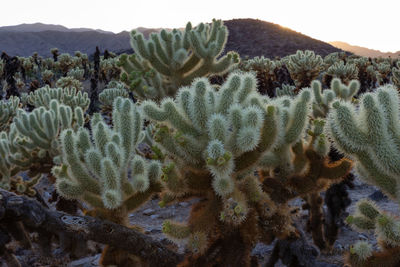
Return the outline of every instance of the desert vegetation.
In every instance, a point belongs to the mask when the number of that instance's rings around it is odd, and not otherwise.
[[[351,266],[400,266],[400,221],[396,216],[385,211],[369,199],[360,199],[353,214],[345,214],[350,201],[347,185],[351,186],[355,178],[377,187],[391,200],[398,201],[400,174],[400,98],[400,59],[368,58],[336,52],[322,57],[310,49],[280,58],[243,58],[235,51],[224,52],[229,32],[222,21],[214,19],[212,23],[153,33],[147,38],[137,31],[131,31],[131,44],[135,54],[116,54],[96,49],[92,59],[78,51],[73,55],[60,54],[56,48],[51,50],[52,57],[44,58],[36,53],[29,57],[12,57],[3,52],[0,61],[0,251],[3,263],[9,266],[63,266],[74,260],[101,252],[100,266],[274,266],[279,262],[288,266],[315,266],[318,254],[331,254],[344,224],[360,231],[374,232],[379,243],[375,247],[364,240],[355,242],[342,252],[342,263]],[[172,242],[163,243],[149,237],[143,227],[131,223],[136,211],[154,200],[165,209],[177,203],[190,203],[188,218],[182,222],[171,217],[162,223],[162,234]],[[251,252],[260,243],[274,246],[266,261],[261,261]],[[34,256],[28,261],[28,256],[18,255],[20,250],[31,250]],[[299,224],[300,213],[307,215],[305,227]],[[299,200],[303,205],[292,205]]]

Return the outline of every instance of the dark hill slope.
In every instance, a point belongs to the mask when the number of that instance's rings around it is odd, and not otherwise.
[[[251,57],[264,55],[266,57],[273,58],[276,56],[283,57],[287,55],[294,54],[298,50],[312,50],[318,54],[324,56],[333,52],[343,51],[329,44],[312,38],[305,35],[273,23],[252,19],[232,19],[234,20],[224,21],[229,30],[228,42],[226,47],[226,51],[233,50],[238,51],[241,56],[247,56]]]

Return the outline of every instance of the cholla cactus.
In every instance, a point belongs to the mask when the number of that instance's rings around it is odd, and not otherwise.
[[[397,63],[397,68],[392,68],[392,82],[398,89],[399,91],[400,89],[400,61],[398,62]]]
[[[112,106],[115,99],[119,97],[127,98],[130,96],[129,95],[128,91],[124,88],[117,87],[115,88],[107,88],[102,91],[99,95],[99,100],[101,104],[101,108],[103,112],[107,112],[112,110]]]
[[[282,84],[281,88],[276,88],[276,96],[280,97],[283,96],[288,96],[292,97],[296,95],[295,91],[296,87],[288,84]]]
[[[256,75],[258,83],[258,90],[261,94],[265,94],[271,97],[275,96],[275,84],[276,78],[275,71],[278,67],[275,61],[269,59],[263,57],[255,57],[242,63],[241,69],[245,71],[252,71],[256,72]]]
[[[352,101],[354,96],[356,95],[360,88],[360,84],[357,80],[353,80],[348,83],[348,86],[342,83],[340,79],[334,78],[331,82],[330,89],[326,89],[322,91],[322,86],[320,82],[315,79],[311,84],[314,96],[313,110],[313,114],[314,118],[325,118],[328,114],[331,107],[331,103],[336,99],[340,99],[344,101]]]
[[[385,84],[389,82],[389,76],[392,70],[391,68],[391,64],[389,62],[385,61],[380,63],[375,63],[374,66],[377,72],[377,77],[379,85],[381,85]]]
[[[42,79],[47,85],[51,86],[51,82],[54,76],[54,74],[51,70],[47,70],[47,69],[43,71],[42,72]]]
[[[226,55],[219,58],[222,53],[227,40],[228,33],[227,29],[220,20],[213,20],[212,24],[201,24],[194,28],[189,22],[184,31],[175,29],[171,32],[163,30],[159,33],[152,33],[149,40],[145,40],[142,33],[135,31],[131,31],[131,44],[136,54],[130,56],[124,55],[120,57],[120,65],[124,71],[121,78],[134,93],[139,97],[147,97],[160,100],[163,96],[174,96],[179,87],[190,84],[194,78],[226,73],[228,71],[239,62],[239,57],[235,52],[230,52]],[[142,77],[146,75],[151,77]]]
[[[67,76],[75,79],[76,80],[80,81],[84,80],[84,70],[79,68],[73,68],[68,71]]]
[[[12,96],[7,100],[1,100],[0,103],[0,131],[7,130],[20,105],[20,99],[17,97]]]
[[[290,55],[286,60],[286,65],[290,73],[292,79],[294,80],[298,90],[309,86],[312,80],[316,79],[322,69],[323,65],[323,60],[320,55],[315,55],[314,51],[307,50],[303,52],[303,51],[298,50],[295,55]]]
[[[329,76],[332,80],[332,78],[339,78],[343,83],[347,84],[351,81],[349,80],[357,79],[358,77],[358,70],[355,64],[348,64],[350,63],[344,64],[343,60],[335,63],[328,68],[325,74],[324,79],[328,79],[325,77]]]
[[[197,255],[198,259],[192,259],[199,263],[211,253],[208,249],[216,243],[222,242],[224,251],[235,251],[235,256],[231,253],[211,256],[217,262],[222,261],[227,265],[238,260],[244,264],[248,264],[251,249],[260,237],[270,240],[277,236],[283,238],[295,232],[291,225],[289,208],[276,209],[275,204],[263,190],[258,178],[254,176],[254,172],[264,155],[283,141],[281,125],[285,119],[285,109],[282,103],[267,104],[268,99],[256,93],[256,81],[252,74],[235,74],[230,75],[218,91],[204,78],[195,79],[191,87],[184,87],[180,89],[175,100],[168,98],[162,101],[160,106],[150,100],[142,103],[144,113],[148,118],[159,123],[154,139],[162,148],[162,152],[167,155],[162,177],[166,190],[162,195],[161,206],[173,201],[198,196],[205,199],[194,207],[188,225],[178,224],[167,220],[163,226],[163,232],[173,240],[185,240],[188,248]],[[311,95],[308,90],[296,98],[292,111],[299,113],[299,120],[290,120],[285,131],[285,135],[289,142],[296,142],[305,128]]]
[[[83,93],[75,88],[50,88],[49,86],[45,86],[34,91],[29,94],[28,99],[28,103],[35,107],[39,107],[43,106],[44,107],[49,108],[51,101],[54,99],[58,100],[58,102],[71,107],[73,109],[80,107],[84,112],[89,108],[90,100],[86,92]]]
[[[399,110],[399,96],[397,90],[390,84],[377,89],[374,93],[369,93],[362,95],[359,109],[349,103],[337,102],[333,103],[333,108],[329,116],[329,123],[330,133],[339,149],[356,160],[356,170],[362,179],[379,187],[385,194],[398,201],[400,176],[400,154],[398,150],[400,145]],[[398,257],[400,249],[398,241],[400,222],[396,218],[382,212],[369,202],[364,201],[358,204],[358,214],[349,218],[348,222],[363,230],[368,229],[375,229],[379,239],[382,252],[373,252],[365,253],[364,246],[354,246],[347,259],[355,266],[369,266],[373,264],[380,266],[397,266],[400,262]]]
[[[60,138],[62,145],[62,151],[61,166],[53,167],[53,173],[57,179],[56,184],[58,193],[67,199],[78,199],[87,202],[93,209],[88,213],[129,227],[128,213],[135,209],[148,200],[153,194],[161,189],[159,179],[161,172],[159,163],[155,161],[148,161],[136,153],[136,149],[144,135],[142,131],[143,123],[141,113],[129,99],[117,98],[114,103],[112,128],[104,122],[99,114],[93,116],[91,122],[92,133],[82,126],[76,132],[71,129],[64,130]],[[107,248],[103,253],[102,262],[119,266],[130,257],[128,253],[119,251],[118,253]]]
[[[71,89],[75,88],[76,90],[81,91],[83,90],[83,86],[81,82],[72,77],[66,76],[68,77],[63,77],[57,80],[56,85],[56,87],[63,88],[67,88]]]
[[[67,53],[62,53],[64,54],[59,55],[56,63],[56,67],[60,70],[62,74],[66,74],[72,69],[75,67],[75,62],[72,56]]]
[[[77,107],[73,110],[68,106],[63,105],[54,99],[50,101],[48,110],[44,107],[37,108],[29,113],[21,109],[18,110],[8,132],[1,132],[1,162],[2,167],[1,174],[1,182],[3,187],[9,186],[11,179],[21,171],[29,171],[29,177],[35,177],[43,173],[48,173],[60,154],[60,146],[58,140],[61,131],[65,129],[74,128],[78,126],[83,126],[84,120],[82,108]]]
[[[380,251],[374,251],[371,244],[364,241],[359,241],[352,246],[346,255],[345,259],[347,263],[354,267],[359,267],[375,265],[378,266],[398,266],[400,262],[399,254],[400,250],[400,222],[399,218],[380,210],[375,203],[364,198],[357,203],[357,209],[355,215],[347,217],[347,222],[359,231],[375,231],[379,246],[380,246]]]

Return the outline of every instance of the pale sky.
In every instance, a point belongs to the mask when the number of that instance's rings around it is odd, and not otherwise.
[[[400,0],[365,0],[361,1],[347,0],[328,1],[324,0],[240,0],[200,0],[196,1],[184,0],[114,0],[110,1],[96,0],[0,0],[0,4],[2,11],[0,17],[0,26],[4,26],[38,22],[63,25],[69,28],[80,27],[85,27],[117,32],[133,29],[137,27],[184,27],[189,20],[195,25],[201,22],[209,22],[214,18],[226,20],[236,18],[256,18],[281,25],[323,41],[342,41],[352,44],[380,50],[384,52],[391,51],[400,51]]]

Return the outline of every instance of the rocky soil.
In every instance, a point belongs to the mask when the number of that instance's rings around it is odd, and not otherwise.
[[[159,199],[155,198],[150,201],[140,209],[130,215],[130,220],[133,225],[140,226],[144,232],[153,238],[159,240],[168,246],[180,252],[184,252],[184,248],[183,244],[175,244],[162,235],[162,222],[166,219],[171,219],[182,222],[187,220],[192,204],[199,200],[195,199],[185,202],[180,202],[164,208],[159,208],[158,203]],[[67,257],[63,257],[60,255],[54,255],[59,258],[57,261],[44,259],[37,256],[36,252],[20,249],[16,249],[16,255],[25,266],[59,266],[82,267],[88,267],[99,266],[100,253],[102,246],[98,244],[90,243],[92,255],[77,259],[71,260]],[[358,240],[367,240],[376,246],[376,240],[373,233],[360,233],[350,228],[344,224],[340,232],[332,253],[320,253],[318,257],[318,266],[334,267],[343,266],[343,253],[349,249],[349,246]],[[366,184],[355,178],[355,188],[349,190],[349,194],[352,200],[352,205],[346,210],[350,214],[355,210],[355,203],[362,198],[369,198],[375,201],[382,209],[395,214],[399,214],[399,206],[390,200],[374,187]],[[253,249],[253,255],[257,256],[261,263],[265,263],[268,259],[272,251],[274,244],[266,245],[260,243]],[[297,217],[296,223],[305,229],[308,212],[300,210]],[[301,207],[303,201],[297,200],[290,203],[294,207]],[[311,241],[311,236],[306,232],[307,240]],[[6,266],[0,258],[0,267]],[[56,248],[54,253],[59,253],[60,250]],[[279,263],[275,266],[285,266]]]

